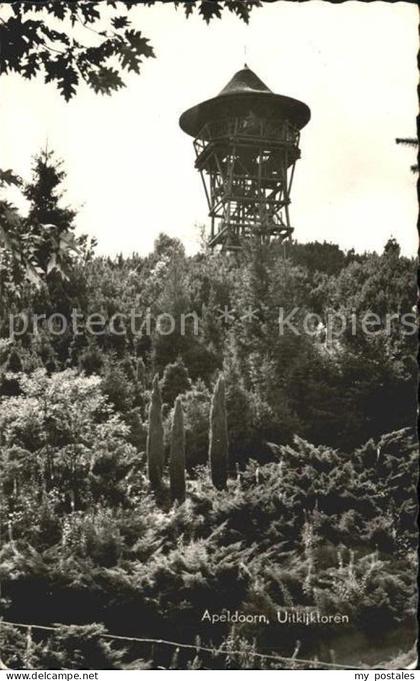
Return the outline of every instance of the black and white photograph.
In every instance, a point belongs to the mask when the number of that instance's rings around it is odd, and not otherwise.
[[[311,0],[43,1],[0,2],[0,681],[26,679],[106,681],[101,673],[146,670],[292,672],[334,671],[362,681],[417,678],[418,467],[417,404],[418,362],[417,254],[418,248],[418,9],[415,3]]]

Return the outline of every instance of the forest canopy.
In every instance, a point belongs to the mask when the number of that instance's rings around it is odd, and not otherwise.
[[[414,642],[415,582],[416,443],[414,430],[416,402],[415,261],[402,255],[396,239],[389,239],[381,254],[345,252],[334,244],[316,242],[267,248],[253,243],[234,259],[205,250],[188,257],[180,241],[161,234],[150,255],[96,257],[93,242],[75,234],[76,213],[64,201],[65,171],[51,152],[35,158],[32,179],[18,181],[30,205],[27,216],[14,211],[18,250],[0,249],[1,316],[0,321],[0,461],[2,481],[0,576],[2,587],[1,614],[7,621],[61,626],[53,633],[32,632],[32,638],[12,626],[1,626],[2,663],[15,668],[156,668],[204,668],[222,664],[228,668],[287,667],[255,656],[271,650],[292,659],[300,640],[300,656],[329,662],[332,648],[351,664],[369,663],[374,632],[389,642],[398,630],[402,641]],[[357,637],[358,652],[350,654],[334,625],[316,636],[299,626],[288,628],[279,645],[276,612],[291,606],[348,614],[347,644]],[[179,642],[218,645],[216,657],[198,651],[176,657],[171,649],[117,645],[103,638],[103,633],[170,638],[176,629]],[[264,613],[272,624],[262,629],[247,625],[213,629],[199,618],[211,601],[213,609]],[[299,334],[287,324],[279,333],[279,311],[291,312]],[[366,333],[361,321],[372,312],[378,319],[373,333]],[[332,314],[348,322],[341,333],[327,325]],[[143,324],[141,333],[124,322],[134,312]],[[104,319],[98,334],[86,322],[93,314]],[[372,664],[396,658],[386,648]],[[314,323],[302,333],[308,314]],[[410,314],[411,326],[400,321]],[[209,441],[212,471],[208,471]]]

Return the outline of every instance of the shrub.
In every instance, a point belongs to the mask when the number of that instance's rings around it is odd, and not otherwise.
[[[148,433],[146,446],[148,466],[149,480],[153,488],[160,488],[164,462],[164,446],[162,416],[162,401],[157,373],[154,378],[150,404],[149,408]]]
[[[177,396],[173,413],[173,422],[171,436],[170,459],[169,465],[170,479],[170,484],[172,499],[182,503],[185,499],[185,436],[182,403],[180,397]]]
[[[188,391],[191,387],[191,382],[189,378],[188,372],[182,360],[177,360],[177,361],[166,366],[164,372],[161,382],[161,390],[163,402],[172,406],[177,396]]]
[[[225,386],[222,374],[216,384],[213,395],[210,413],[209,454],[209,459],[213,484],[219,489],[224,489],[227,481],[228,465],[228,435],[225,396]]]

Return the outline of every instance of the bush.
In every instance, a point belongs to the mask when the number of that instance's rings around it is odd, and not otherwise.
[[[187,370],[181,359],[179,361],[166,365],[161,382],[161,389],[163,402],[172,406],[177,396],[191,389],[191,382],[189,378]]]

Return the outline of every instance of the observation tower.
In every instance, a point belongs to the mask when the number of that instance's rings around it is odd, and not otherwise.
[[[234,251],[241,248],[244,240],[253,238],[265,244],[274,240],[281,242],[292,235],[289,213],[290,195],[296,161],[300,156],[299,142],[301,129],[310,121],[310,109],[306,104],[293,98],[273,93],[246,64],[243,69],[238,71],[218,95],[194,106],[181,115],[179,123],[183,131],[192,136],[196,155],[195,166],[201,175],[211,217],[211,229],[208,243],[211,248],[219,247],[223,251]]]

